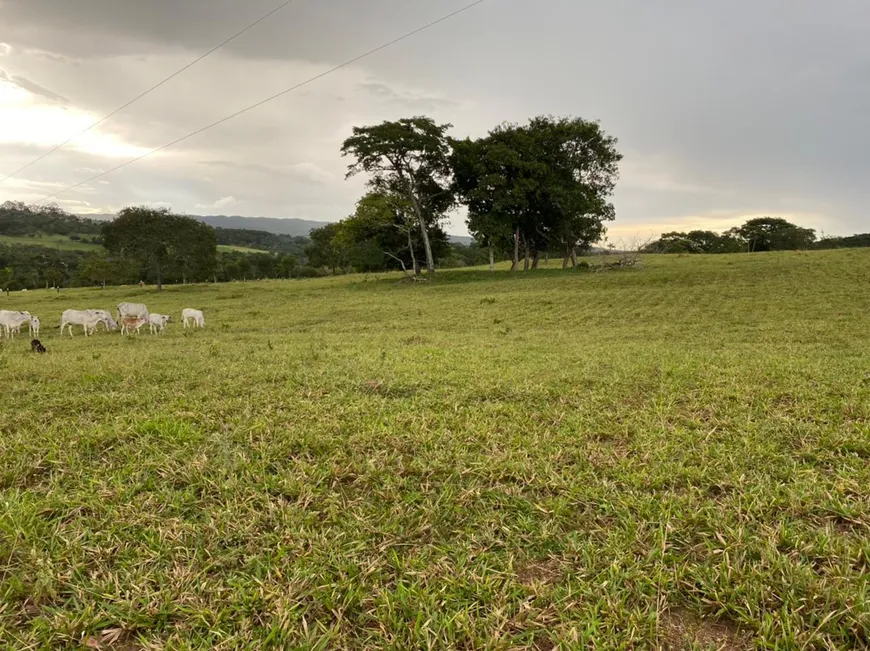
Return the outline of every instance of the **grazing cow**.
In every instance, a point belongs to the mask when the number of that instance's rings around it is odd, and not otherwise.
[[[185,328],[189,328],[189,322],[192,323],[192,327],[205,328],[205,319],[202,311],[194,309],[186,308],[182,311],[183,327]]]
[[[31,342],[31,351],[34,353],[38,353],[43,354],[47,352],[47,350],[38,339],[33,339]]]
[[[70,310],[63,311],[61,322],[61,335],[63,335],[65,328],[69,327],[69,331],[71,338],[73,336],[72,329],[72,325],[81,325],[84,329],[85,335],[89,336],[94,333],[98,324],[103,323],[109,328],[116,325],[110,314],[104,310]]]
[[[125,317],[137,317],[147,319],[149,314],[148,310],[145,304],[123,302],[117,305],[119,322]]]
[[[105,326],[107,331],[113,331],[117,329],[118,325],[117,323],[109,312],[105,310],[91,309],[92,310],[86,310],[94,316],[99,318],[98,324],[101,323]]]
[[[151,334],[160,333],[164,333],[166,328],[167,323],[171,322],[171,317],[168,315],[164,315],[151,313],[148,318],[149,328]]]
[[[13,338],[14,333],[20,333],[21,324],[29,322],[32,317],[30,313],[26,311],[15,312],[17,311],[0,310],[0,323],[7,338]]]
[[[29,332],[30,336],[38,338],[40,330],[40,322],[39,318],[35,316],[31,318],[29,326]]]
[[[121,330],[121,334],[124,335],[134,330],[138,336],[140,328],[148,322],[146,318],[131,316],[124,316],[120,318]]]

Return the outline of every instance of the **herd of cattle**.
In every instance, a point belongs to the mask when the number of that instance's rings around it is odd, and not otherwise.
[[[117,330],[120,324],[121,334],[134,333],[139,334],[141,328],[147,324],[152,334],[163,333],[172,320],[169,315],[150,313],[145,304],[121,302],[117,307],[117,322],[109,311],[99,309],[77,310],[67,309],[62,313],[60,328],[62,336],[67,328],[71,337],[73,333],[73,326],[82,326],[86,336],[92,335],[102,323],[107,330]],[[10,338],[21,332],[21,328],[26,324],[31,336],[38,337],[40,329],[40,319],[27,311],[18,311],[0,310],[0,334]],[[205,319],[201,310],[187,308],[182,311],[183,328],[205,328]]]

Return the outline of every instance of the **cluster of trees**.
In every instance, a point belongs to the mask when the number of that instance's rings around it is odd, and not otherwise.
[[[164,208],[129,207],[120,211],[116,219],[105,224],[102,230],[103,244],[110,256],[114,256],[119,261],[137,263],[141,268],[152,271],[159,292],[167,274],[181,278],[182,282],[199,281],[213,277],[216,264],[217,243],[214,229],[193,218],[175,214]]]
[[[610,200],[618,175],[619,154],[615,139],[604,132],[598,123],[576,118],[537,117],[525,125],[503,124],[482,138],[458,140],[448,137],[449,124],[438,125],[428,117],[417,117],[356,128],[343,145],[341,154],[354,158],[347,175],[368,174],[368,193],[359,201],[354,214],[336,224],[312,231],[307,255],[313,264],[336,269],[370,270],[388,268],[433,272],[438,261],[457,258],[442,227],[448,210],[463,204],[468,212],[468,227],[478,245],[469,258],[477,262],[480,248],[485,248],[491,268],[496,259],[512,258],[512,268],[536,269],[541,254],[557,250],[563,257],[563,266],[576,263],[577,254],[604,237],[605,223],[616,216]]]
[[[0,245],[0,290],[48,287],[65,285],[70,278],[77,276],[81,265],[85,257],[83,253],[76,251],[67,251],[40,246],[20,245]]]
[[[863,233],[850,236],[838,237],[823,237],[817,242],[815,248],[820,249],[849,248],[866,247],[870,247],[870,233]]]
[[[763,217],[749,220],[741,226],[732,228],[721,234],[711,231],[698,230],[687,232],[673,232],[665,233],[657,240],[647,245],[643,251],[653,253],[725,253],[809,249],[818,247],[815,230],[795,225],[782,218]]]
[[[741,226],[732,228],[722,233],[703,230],[663,233],[659,239],[645,246],[643,251],[649,253],[725,253],[844,248],[870,247],[870,233],[839,237],[823,237],[818,239],[814,230],[798,226],[781,218],[763,217],[749,220]]]
[[[615,219],[614,207],[609,201],[618,177],[618,164],[622,157],[616,148],[617,140],[603,131],[598,123],[576,118],[559,118],[537,117],[525,125],[510,124],[497,127],[482,139],[454,142],[454,187],[458,197],[468,208],[468,229],[478,242],[495,254],[511,251],[512,269],[518,269],[520,257],[524,258],[524,269],[536,268],[541,254],[550,251],[562,254],[564,266],[577,264],[577,252],[587,250],[605,235],[605,222]]]

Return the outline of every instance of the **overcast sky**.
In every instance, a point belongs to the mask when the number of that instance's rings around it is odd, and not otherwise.
[[[600,120],[624,153],[611,237],[628,239],[674,229],[710,228],[721,231],[750,216],[777,214],[834,235],[870,231],[870,4],[865,0],[729,0],[486,0],[483,5],[218,127],[57,198],[60,206],[77,213],[113,212],[128,204],[156,203],[184,212],[337,220],[349,214],[361,192],[361,180],[345,181],[340,145],[353,126],[424,113],[454,126],[453,134],[478,136],[502,121],[520,122],[536,114],[571,115]],[[269,0],[0,0],[0,176],[6,175],[108,113],[279,4]],[[0,186],[0,199],[34,201],[187,133],[465,5],[469,0],[298,0],[110,120]],[[455,215],[448,230],[465,233],[463,217]]]

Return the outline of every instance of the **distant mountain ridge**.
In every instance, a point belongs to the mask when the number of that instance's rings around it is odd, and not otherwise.
[[[215,215],[190,215],[190,216],[211,226],[230,229],[257,230],[280,235],[303,236],[307,237],[311,230],[324,226],[329,222],[323,222],[293,218],[276,218]],[[80,217],[102,221],[108,221],[114,219],[116,215],[112,214],[87,214]]]

